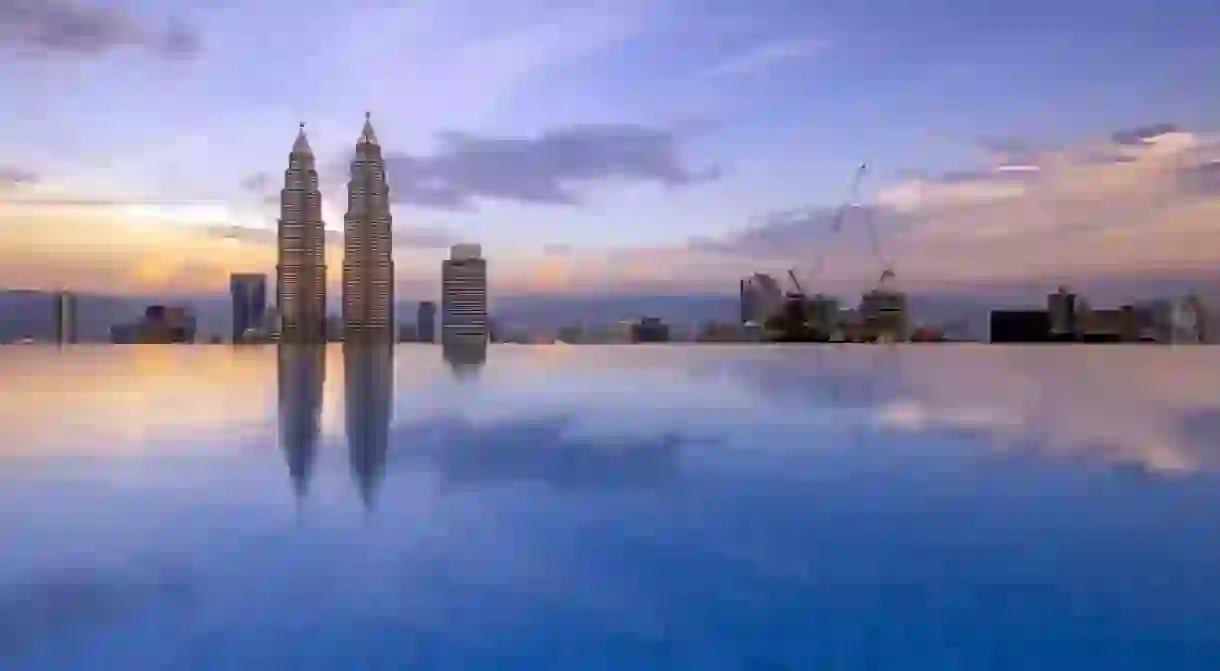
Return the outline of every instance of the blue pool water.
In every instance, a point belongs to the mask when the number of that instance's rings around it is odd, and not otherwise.
[[[81,669],[912,669],[1220,669],[1220,350],[1206,348],[798,347],[492,347],[484,353],[415,345],[384,349],[0,347],[0,669]]]

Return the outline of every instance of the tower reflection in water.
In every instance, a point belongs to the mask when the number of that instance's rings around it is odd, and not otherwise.
[[[487,346],[486,341],[479,339],[471,340],[451,339],[443,342],[442,349],[443,358],[449,366],[453,375],[460,379],[472,378],[477,377],[487,360]]]
[[[372,511],[376,492],[383,477],[386,466],[393,399],[393,349],[391,344],[373,343],[348,343],[343,346],[345,381],[345,425],[351,469],[366,509]]]
[[[316,345],[286,345],[277,347],[278,429],[280,448],[284,452],[298,503],[307,495],[317,450],[317,444],[320,431],[320,415],[324,389],[326,353],[324,347]]]

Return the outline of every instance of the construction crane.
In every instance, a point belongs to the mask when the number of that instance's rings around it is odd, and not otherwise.
[[[878,282],[878,289],[884,289],[888,287],[889,283],[897,279],[894,259],[886,257],[883,251],[879,233],[873,217],[873,210],[864,207],[864,221],[872,253],[881,270]]]
[[[838,234],[841,230],[849,211],[856,209],[862,209],[857,202],[859,192],[864,178],[868,171],[868,163],[864,162],[858,166],[853,176],[848,195],[837,210],[831,222],[831,230],[832,234]],[[815,280],[825,265],[828,246],[823,246],[819,253],[818,257],[807,276],[807,280]],[[795,276],[791,277],[795,282]]]
[[[791,269],[787,270],[789,278],[796,289],[796,293],[801,295],[805,294],[804,290],[795,273],[795,269]]]

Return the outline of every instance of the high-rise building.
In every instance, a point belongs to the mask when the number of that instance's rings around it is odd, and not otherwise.
[[[367,341],[394,342],[394,266],[392,257],[391,218],[389,191],[381,148],[367,113],[366,120],[351,163],[348,187],[348,209],[345,218],[343,276],[343,316],[346,341]]]
[[[54,295],[54,322],[56,342],[60,344],[73,344],[78,341],[77,300],[74,294],[67,292],[59,292]]]
[[[267,279],[265,274],[233,273],[230,280],[230,287],[232,307],[232,342],[237,343],[243,341],[248,330],[260,331],[263,327],[266,314],[266,289]]]
[[[281,193],[281,212],[278,225],[277,296],[276,306],[280,319],[280,340],[292,343],[325,342],[326,299],[325,235],[315,159],[302,125],[289,157],[289,166],[285,173],[285,185]]]
[[[416,327],[417,329],[417,342],[427,343],[431,343],[435,342],[436,330],[436,319],[437,307],[435,302],[427,301],[421,301],[418,307]]]
[[[452,246],[449,259],[442,262],[442,342],[461,340],[475,340],[486,342],[488,338],[487,305],[487,271],[486,260],[482,258],[480,246],[475,244],[461,244]]]
[[[1058,341],[1069,341],[1075,339],[1078,331],[1077,314],[1077,295],[1060,286],[1055,293],[1049,294],[1047,299],[1048,311],[1051,321],[1051,339]]]

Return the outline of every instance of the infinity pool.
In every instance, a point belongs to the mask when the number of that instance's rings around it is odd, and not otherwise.
[[[0,669],[259,669],[610,669],[1201,670],[1220,667],[1220,349],[1128,347],[1005,348],[996,346],[823,347],[492,347],[483,352],[416,345],[386,348],[0,347]]]

